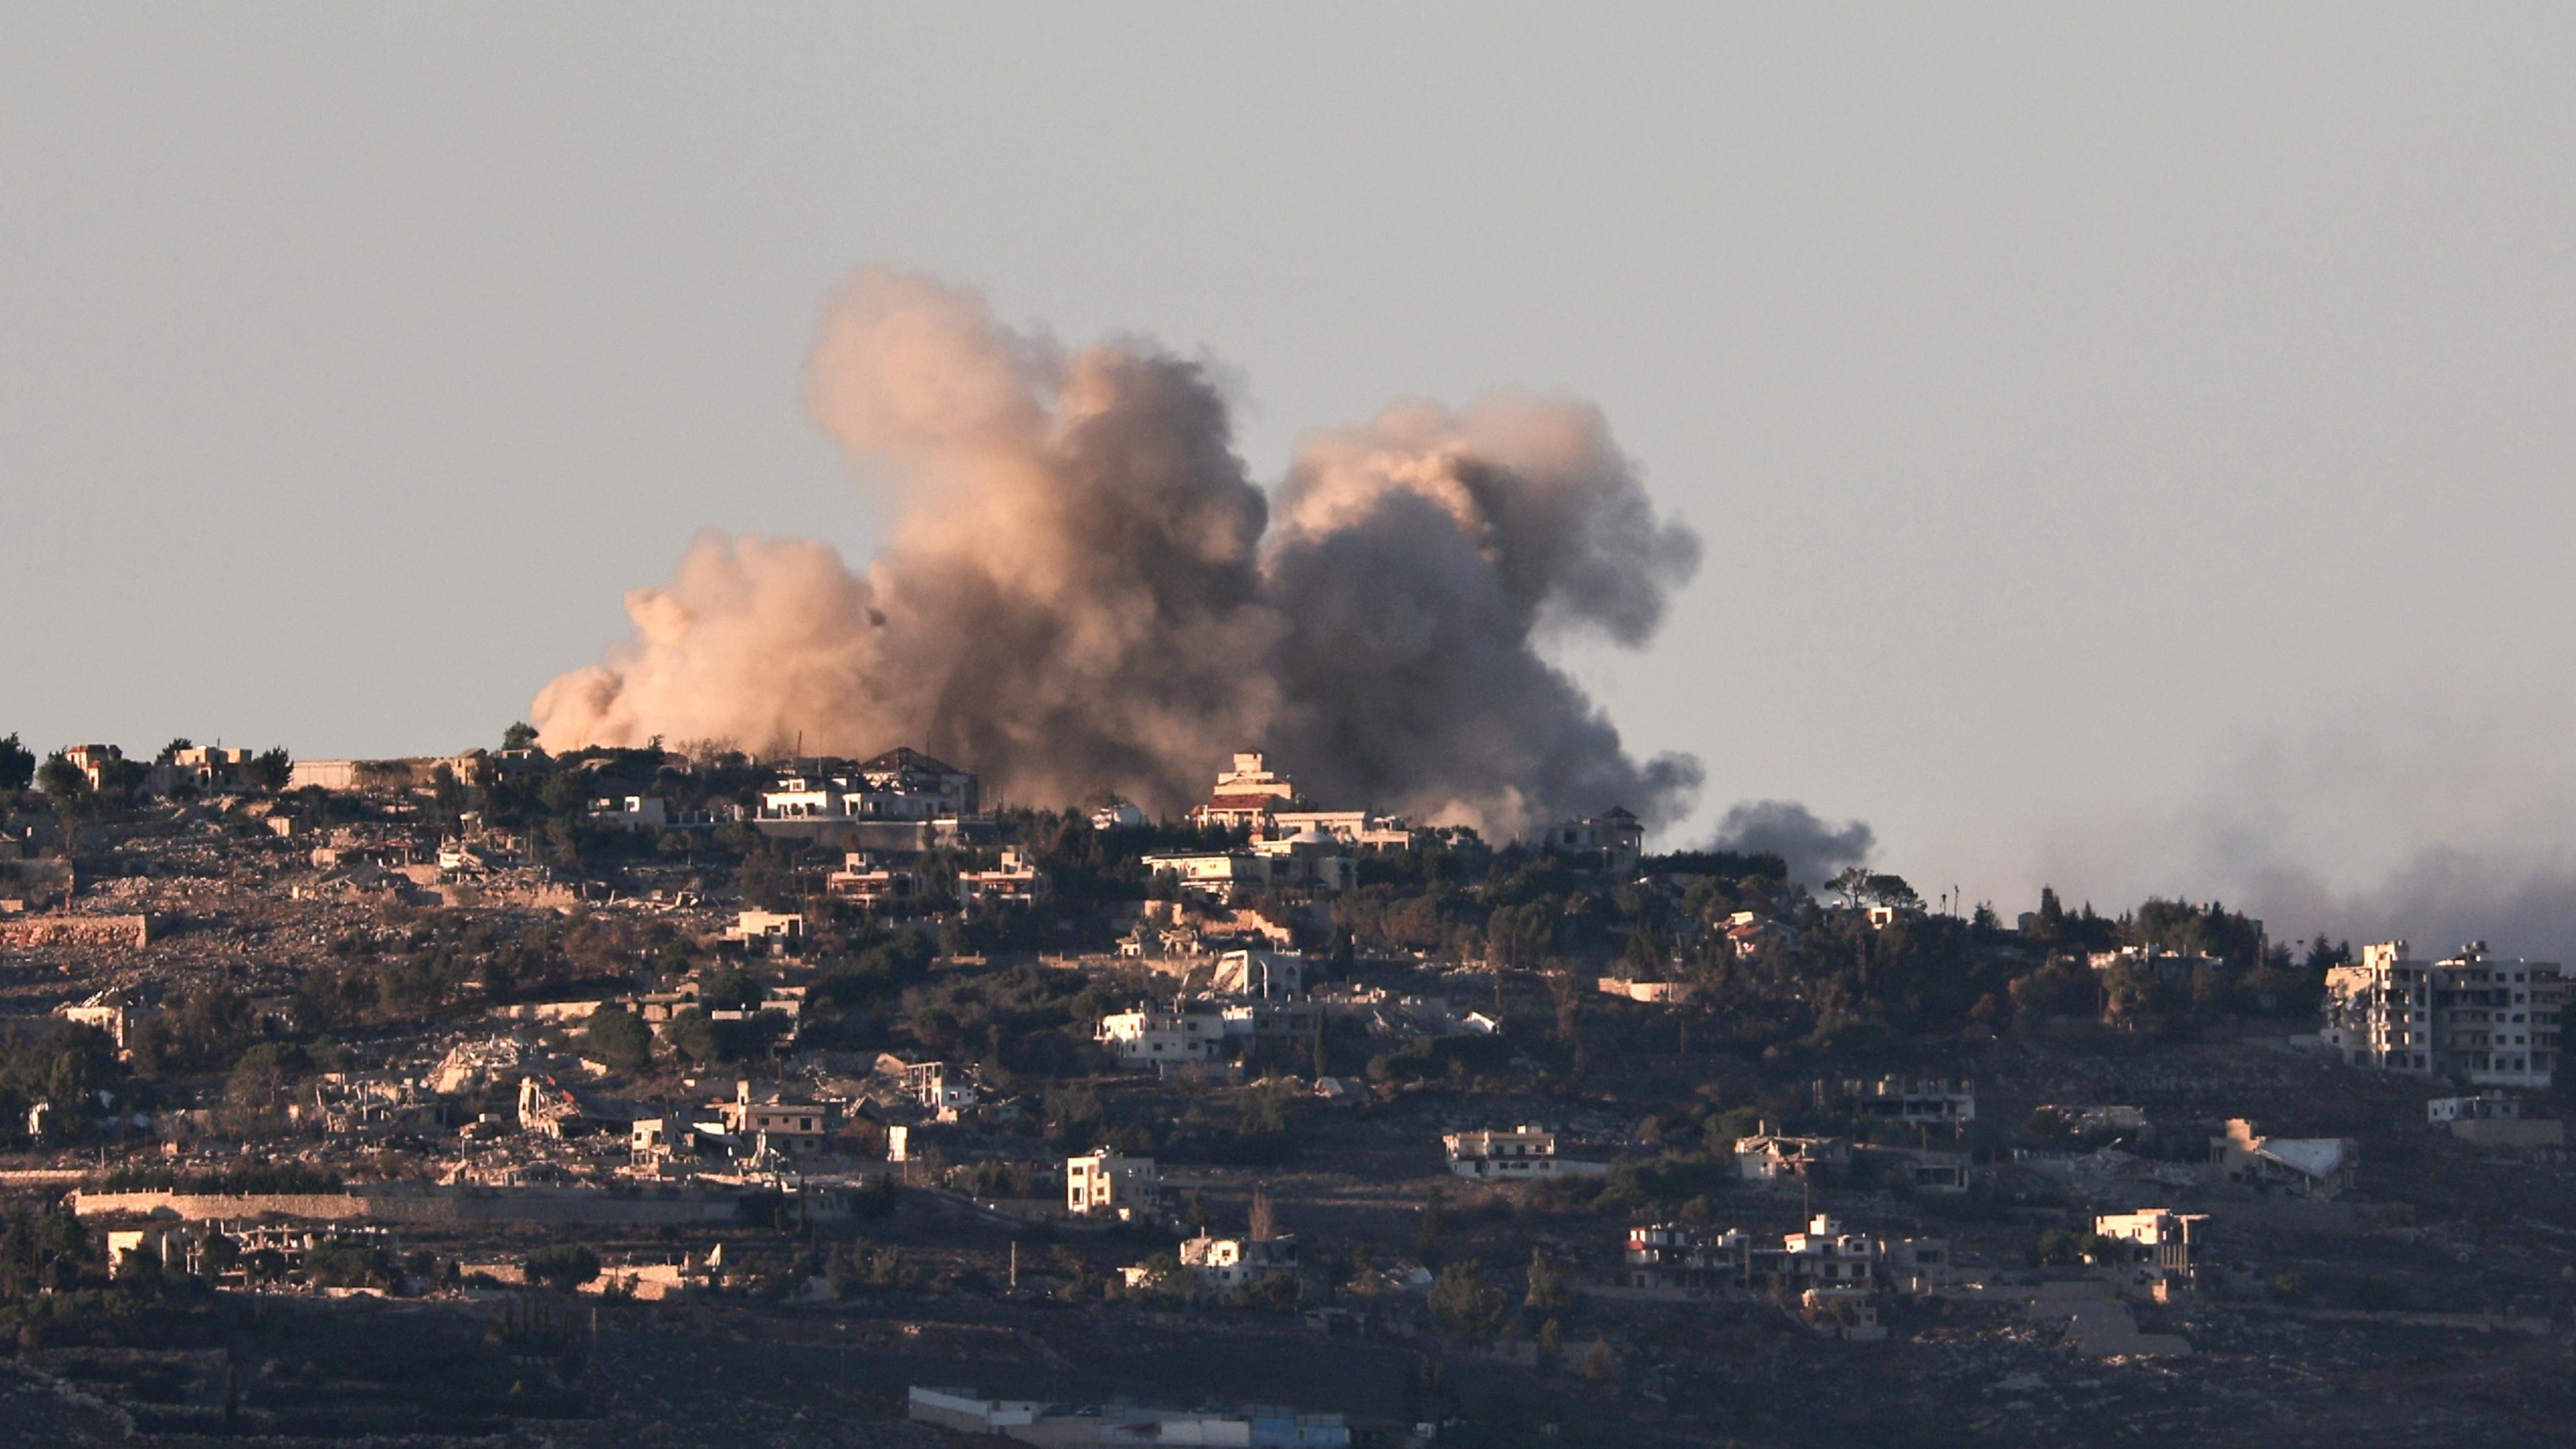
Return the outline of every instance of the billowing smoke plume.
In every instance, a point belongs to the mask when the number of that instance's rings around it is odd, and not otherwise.
[[[1160,811],[1191,804],[1232,751],[1263,747],[1314,797],[1516,833],[1540,818],[1625,804],[1653,823],[1686,810],[1701,771],[1686,755],[1633,761],[1608,719],[1534,647],[1549,630],[1590,629],[1632,648],[1653,636],[1669,593],[1696,572],[1697,538],[1656,514],[1595,409],[1514,395],[1458,412],[1404,403],[1362,428],[1307,437],[1273,506],[1233,453],[1226,405],[1198,366],[1137,342],[1070,351],[996,325],[976,295],[882,268],[856,276],[828,311],[808,370],[809,411],[860,463],[893,462],[891,542],[863,575],[819,542],[702,535],[667,584],[627,596],[636,634],[540,693],[534,718],[549,749],[719,737],[754,750],[858,754],[910,742],[982,774],[1013,802],[1065,803],[1111,789]]]
[[[1801,803],[1777,800],[1742,802],[1730,808],[1718,825],[1711,849],[1776,854],[1787,864],[1790,880],[1814,886],[1827,882],[1847,867],[1866,864],[1876,842],[1870,825],[1856,820],[1830,826]]]
[[[2470,940],[2486,940],[2501,954],[2576,961],[2576,744],[2564,729],[2562,705],[2540,692],[2483,694],[2472,707],[2427,692],[2397,708],[2348,706],[2306,725],[2267,732],[2217,767],[2206,790],[2165,805],[2068,819],[2045,839],[2027,878],[2053,883],[2069,901],[2087,897],[2107,912],[2156,894],[2222,901],[2263,920],[2276,940],[2322,933],[2355,943],[2405,937],[2421,955],[2445,955]]]

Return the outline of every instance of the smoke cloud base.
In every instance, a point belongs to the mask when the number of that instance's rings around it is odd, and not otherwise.
[[[1234,455],[1226,403],[1199,366],[1137,340],[1073,350],[996,324],[979,296],[920,276],[874,267],[854,276],[827,308],[807,370],[807,410],[858,461],[892,461],[890,544],[863,573],[818,541],[701,534],[667,582],[626,596],[634,634],[540,692],[532,716],[548,749],[706,739],[767,753],[866,754],[906,741],[976,770],[1011,801],[1064,805],[1114,791],[1158,812],[1186,807],[1233,750],[1264,747],[1315,796],[1513,836],[1548,818],[1625,804],[1656,825],[1688,810],[1702,772],[1687,754],[1635,761],[1606,715],[1538,647],[1557,634],[1590,633],[1632,649],[1650,641],[1701,552],[1689,529],[1660,517],[1596,408],[1576,402],[1506,394],[1462,410],[1404,401],[1363,426],[1304,437],[1274,501]]]

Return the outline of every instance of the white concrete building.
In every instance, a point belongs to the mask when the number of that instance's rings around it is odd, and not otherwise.
[[[1568,1160],[1559,1157],[1557,1134],[1536,1124],[1525,1124],[1506,1129],[1482,1129],[1448,1134],[1442,1139],[1449,1169],[1456,1176],[1481,1180],[1518,1181],[1560,1176],[1602,1176],[1609,1170],[1606,1163]]]
[[[1160,1209],[1162,1186],[1155,1160],[1151,1158],[1121,1156],[1104,1149],[1066,1159],[1067,1212],[1083,1216],[1111,1215],[1126,1220],[1151,1217]]]
[[[1044,897],[1048,891],[1048,878],[1016,847],[1002,850],[998,869],[962,872],[957,876],[956,889],[961,904],[970,908],[989,905],[1026,905]]]
[[[667,829],[671,819],[667,800],[659,797],[629,795],[593,799],[588,808],[588,817],[596,823],[616,826],[630,831]]]
[[[738,913],[736,922],[724,932],[724,939],[737,942],[798,940],[804,936],[804,917],[799,913],[779,913],[750,909]]]
[[[920,899],[921,889],[917,872],[899,867],[872,852],[854,851],[845,854],[843,868],[826,877],[825,894],[870,909],[890,909],[910,904]]]
[[[1270,812],[1270,828],[1276,836],[1287,837],[1314,831],[1330,837],[1342,846],[1369,849],[1405,848],[1414,842],[1414,833],[1404,819],[1377,815],[1365,810],[1339,811],[1284,810]]]
[[[788,774],[774,780],[769,788],[761,791],[760,818],[769,820],[841,817],[846,814],[844,790],[837,781]]]
[[[980,808],[979,778],[907,747],[899,747],[853,767],[835,767],[809,775],[800,771],[779,775],[761,795],[759,818],[764,821],[854,820],[918,822],[965,819]]]
[[[1268,834],[1271,813],[1296,798],[1292,780],[1268,769],[1262,752],[1238,752],[1233,758],[1233,768],[1219,773],[1210,799],[1189,812],[1191,821],[1202,828],[1247,829],[1257,839]]]
[[[1150,874],[1171,878],[1186,893],[1199,900],[1220,900],[1233,889],[1304,888],[1339,893],[1356,886],[1357,862],[1329,838],[1316,831],[1284,840],[1258,840],[1239,850],[1226,852],[1170,853],[1145,856],[1142,863]]]
[[[1165,1064],[1212,1060],[1220,1055],[1220,1046],[1227,1033],[1223,1012],[1212,1006],[1200,1010],[1162,1009],[1147,1006],[1104,1016],[1096,1029],[1095,1038],[1114,1052],[1124,1067],[1159,1067]]]
[[[295,759],[290,762],[288,787],[291,791],[312,788],[344,792],[357,790],[359,777],[358,762],[354,760],[313,760]]]
[[[1265,862],[1270,881],[1273,885],[1308,888],[1339,893],[1357,888],[1357,861],[1335,837],[1319,829],[1310,828],[1296,833],[1253,842],[1250,851]]]

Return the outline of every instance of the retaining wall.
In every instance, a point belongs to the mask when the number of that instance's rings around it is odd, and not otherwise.
[[[0,923],[0,944],[27,949],[55,945],[94,945],[143,947],[150,944],[153,922],[147,915],[48,914],[11,917]]]
[[[581,1188],[501,1188],[358,1190],[343,1194],[212,1194],[161,1192],[76,1192],[70,1198],[77,1216],[172,1216],[191,1221],[278,1216],[303,1219],[425,1223],[534,1222],[612,1226],[653,1226],[733,1222],[739,1201],[734,1195],[627,1193]]]

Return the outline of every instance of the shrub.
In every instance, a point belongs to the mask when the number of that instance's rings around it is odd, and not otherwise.
[[[302,1267],[308,1281],[326,1286],[345,1287],[388,1281],[393,1275],[393,1265],[386,1249],[355,1238],[332,1238],[317,1244],[305,1253]]]
[[[1428,1294],[1427,1306],[1445,1331],[1464,1340],[1481,1342],[1494,1336],[1510,1309],[1508,1294],[1485,1279],[1472,1262],[1453,1263],[1441,1271]]]
[[[633,1071],[650,1064],[653,1035],[646,1023],[632,1012],[618,1006],[602,1006],[591,1015],[583,1033],[581,1056],[620,1070]]]
[[[110,1171],[104,1185],[107,1191],[159,1191],[186,1194],[259,1195],[343,1194],[347,1188],[336,1174],[309,1164],[284,1164],[251,1166],[200,1173],[181,1173],[165,1167],[127,1166]]]
[[[600,1275],[602,1265],[595,1253],[583,1244],[557,1243],[538,1249],[524,1260],[523,1268],[530,1282],[569,1293]]]

